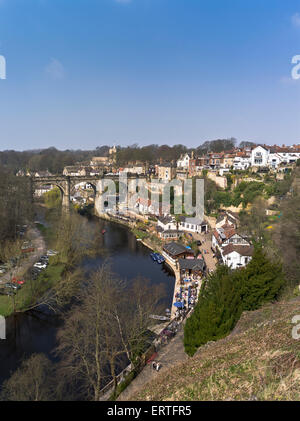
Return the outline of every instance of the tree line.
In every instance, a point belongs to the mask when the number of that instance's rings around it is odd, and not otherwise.
[[[6,241],[13,241],[17,238],[18,232],[18,226],[27,224],[32,219],[33,211],[31,200],[31,194],[29,180],[25,178],[15,176],[12,172],[0,166],[0,242],[0,251]]]
[[[70,165],[74,165],[80,162],[84,162],[89,163],[93,156],[109,156],[109,145],[103,145],[91,150],[66,150],[62,151],[52,147],[45,149],[21,151],[8,150],[4,151],[0,151],[0,166],[16,173],[19,169],[33,171],[44,171],[48,170],[54,174],[62,173],[64,167]],[[142,146],[135,144],[125,147],[117,146],[117,150],[116,161],[118,166],[134,161],[148,162],[151,164],[157,163],[161,159],[164,161],[173,161],[178,159],[181,154],[195,152],[195,156],[202,156],[208,152],[213,152],[230,151],[238,144],[235,138],[223,139],[209,140],[204,142],[196,148],[189,148],[181,143],[173,146],[153,144]],[[251,146],[254,143],[241,141],[239,147]]]

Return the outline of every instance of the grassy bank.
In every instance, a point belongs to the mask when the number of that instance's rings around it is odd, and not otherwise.
[[[181,401],[204,400],[298,400],[300,393],[300,341],[292,338],[292,318],[299,313],[300,297],[294,300],[265,305],[262,309],[252,312],[244,312],[235,329],[228,337],[201,347],[195,355],[184,363],[180,363],[159,374],[154,381],[149,383],[136,394],[130,397],[131,400],[147,400],[160,401],[177,400]]]
[[[28,279],[16,293],[14,296],[0,295],[0,314],[6,317],[12,314],[14,310],[18,312],[26,311],[34,302],[38,301],[38,298],[43,296],[48,290],[54,286],[56,282],[60,280],[63,274],[65,267],[64,263],[57,262],[50,259],[49,266],[42,272],[36,280]]]

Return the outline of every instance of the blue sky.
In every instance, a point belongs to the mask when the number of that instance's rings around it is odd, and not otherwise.
[[[28,149],[49,147],[90,149],[103,144],[183,144],[194,147],[209,139],[229,137],[272,144],[287,144],[300,143],[300,80],[291,79],[292,57],[300,52],[300,0],[66,0],[0,0],[0,55],[5,56],[7,63],[7,80],[0,80],[0,149]]]

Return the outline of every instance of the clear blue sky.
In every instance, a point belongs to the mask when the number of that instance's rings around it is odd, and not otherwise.
[[[228,137],[259,142],[285,144],[300,143],[300,80],[291,80],[292,57],[300,52],[300,0],[287,0],[0,0],[0,54],[7,59],[7,80],[0,80],[0,149],[28,149],[54,146],[60,149],[71,148],[91,149],[102,144],[117,144],[182,143],[189,146],[197,146],[205,140]]]

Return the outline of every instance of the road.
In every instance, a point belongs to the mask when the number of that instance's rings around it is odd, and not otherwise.
[[[38,229],[34,227],[30,227],[27,232],[26,239],[32,242],[35,250],[30,256],[25,259],[20,266],[14,268],[5,273],[0,279],[0,284],[3,284],[7,282],[11,281],[12,277],[22,277],[26,273],[28,269],[32,267],[34,263],[38,261],[41,255],[43,255],[46,251],[46,247],[45,242],[43,238]]]
[[[217,259],[213,257],[213,253],[211,249],[212,243],[211,238],[211,234],[210,232],[206,234],[193,234],[193,238],[197,241],[200,240],[202,244],[199,247],[200,252],[201,250],[202,256],[203,256],[207,267],[210,272],[215,270],[216,269]],[[205,249],[206,253],[203,253]]]
[[[184,334],[183,326],[181,325],[180,329],[174,338],[164,347],[159,351],[157,357],[154,359],[161,364],[161,368],[159,372],[155,371],[152,367],[151,364],[147,364],[141,372],[129,385],[121,394],[117,400],[122,401],[127,401],[132,399],[136,393],[137,393],[151,380],[164,375],[164,372],[172,366],[185,361],[188,357],[184,350],[183,342],[183,338]]]

